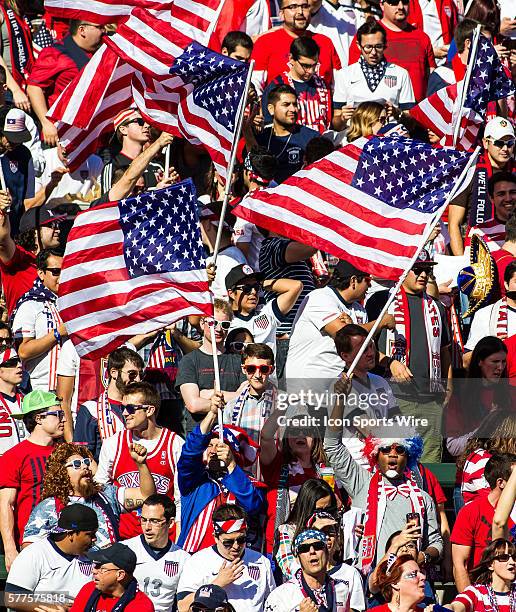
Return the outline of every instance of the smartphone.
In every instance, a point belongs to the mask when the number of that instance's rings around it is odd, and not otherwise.
[[[407,513],[406,516],[406,522],[407,524],[411,524],[413,526],[420,526],[420,517],[419,513]]]

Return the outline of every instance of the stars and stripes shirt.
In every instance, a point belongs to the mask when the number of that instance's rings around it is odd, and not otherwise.
[[[170,540],[164,548],[159,549],[151,547],[147,542],[143,534],[124,541],[124,544],[136,553],[137,563],[136,568],[133,574],[138,582],[139,587],[151,600],[156,612],[168,612],[173,609],[179,580],[184,567],[190,555]]]
[[[466,612],[491,612],[496,609],[499,612],[511,612],[511,591],[504,593],[491,592],[496,602],[492,602],[488,592],[488,586],[481,584],[469,585],[462,593],[459,593],[452,603],[457,602],[465,607]]]

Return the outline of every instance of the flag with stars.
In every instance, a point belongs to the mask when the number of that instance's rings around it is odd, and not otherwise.
[[[453,145],[453,137],[454,127],[459,120],[461,125],[457,141],[456,148],[467,150],[475,146],[480,128],[485,120],[488,103],[502,99],[514,94],[515,88],[513,83],[499,59],[495,49],[490,40],[480,35],[475,56],[469,84],[462,109],[460,105],[464,84],[464,80],[441,89],[422,101],[410,110],[410,114],[422,125],[433,132],[442,139],[442,145]]]
[[[165,189],[149,192],[126,199],[102,205],[79,214],[68,237],[62,268],[57,306],[78,353],[82,358],[95,359],[103,357],[126,340],[137,334],[151,332],[164,327],[186,316],[196,314],[211,315],[213,310],[207,278],[197,212],[197,199],[193,182],[189,179]]]
[[[116,33],[105,42],[117,55],[136,69],[132,82],[133,98],[143,117],[151,124],[162,130],[185,138],[192,144],[204,147],[210,155],[219,174],[225,179],[240,108],[245,102],[243,98],[249,65],[213,51],[186,36],[167,21],[157,19],[151,12],[142,9],[134,9],[127,21],[119,26]]]
[[[233,210],[233,214],[274,232],[351,262],[360,270],[383,279],[397,280],[421,245],[422,237],[428,225],[441,211],[449,192],[455,186],[457,195],[472,178],[474,166],[460,187],[458,179],[468,163],[471,153],[447,149],[436,149],[427,144],[399,136],[361,138],[298,172],[277,187],[255,191],[252,195],[243,199]]]

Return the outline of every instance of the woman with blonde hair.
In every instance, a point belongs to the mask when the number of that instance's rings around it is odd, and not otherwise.
[[[356,140],[361,137],[365,137],[377,134],[382,127],[388,122],[388,118],[387,111],[384,106],[376,102],[361,102],[355,110],[351,118],[349,127],[346,133],[346,139],[348,143]]]

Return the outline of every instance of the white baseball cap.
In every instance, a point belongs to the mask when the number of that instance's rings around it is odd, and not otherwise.
[[[486,125],[484,133],[484,138],[490,138],[495,140],[500,139],[506,136],[510,136],[514,137],[515,133],[514,129],[511,123],[508,119],[501,117],[497,116],[490,120]]]
[[[21,144],[31,140],[31,135],[26,126],[26,114],[21,109],[13,108],[7,112],[2,130],[3,135],[7,138],[7,140],[14,144]]]

